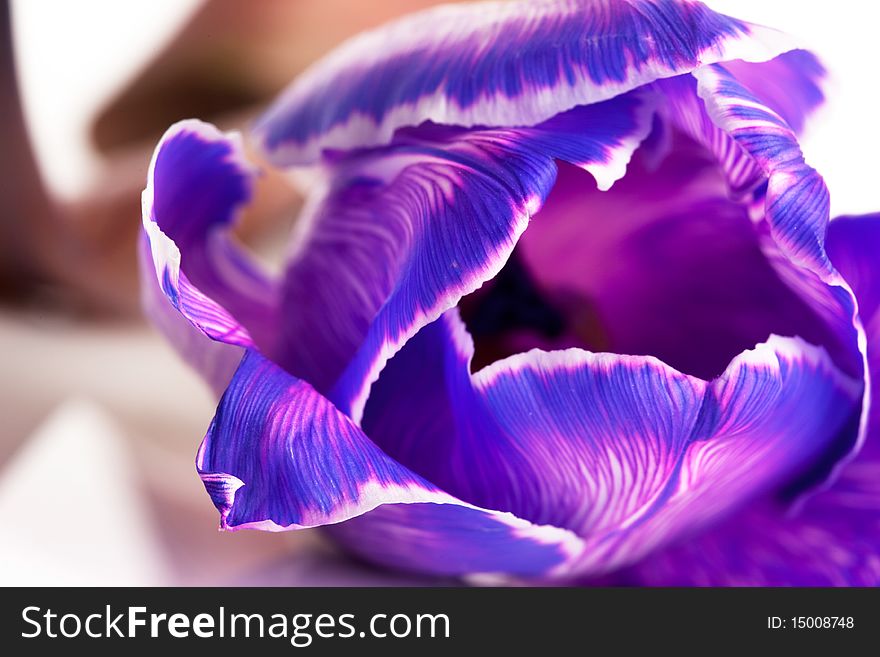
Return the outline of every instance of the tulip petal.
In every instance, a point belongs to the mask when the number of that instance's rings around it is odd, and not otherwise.
[[[784,53],[773,59],[765,62],[755,63],[738,60],[725,62],[724,67],[758,99],[782,118],[789,127],[797,133],[801,133],[808,118],[824,101],[822,86],[827,73],[824,67],[814,54],[806,50],[797,49]]]
[[[254,172],[244,161],[238,136],[221,134],[215,127],[196,121],[182,121],[168,130],[155,150],[143,196],[142,271],[145,310],[173,344],[218,387],[229,373],[229,364],[241,358],[241,349],[224,349],[198,337],[199,332],[214,341],[240,347],[252,347],[258,342],[263,345],[271,341],[278,288],[228,233],[239,208],[249,200]],[[192,329],[171,318],[171,308],[191,323]]]
[[[498,571],[535,577],[546,576],[565,563],[581,545],[574,535],[564,530],[534,525],[505,513],[478,508],[452,497],[384,454],[363,432],[306,383],[295,378],[254,351],[248,350],[220,403],[218,410],[197,455],[197,468],[211,498],[221,514],[221,527],[228,530],[255,529],[282,531],[339,523],[367,514],[381,525],[393,517],[395,530],[410,542],[389,549],[388,534],[374,535],[358,548],[368,558],[387,560],[391,554],[401,557],[396,567],[443,574],[468,575]],[[373,549],[379,540],[382,549]]]
[[[751,586],[880,586],[880,410],[872,403],[865,447],[854,460],[843,468],[838,479],[827,489],[807,499],[801,507],[788,512],[769,502],[741,512],[712,530],[655,554],[633,567],[610,576],[604,584],[652,585]],[[877,398],[880,375],[880,279],[876,267],[876,255],[880,246],[880,214],[856,217],[840,217],[830,223],[826,243],[828,254],[835,266],[851,284],[857,298],[867,334],[873,399]]]
[[[826,242],[827,252],[833,264],[851,286],[858,301],[859,313],[867,332],[869,357],[873,349],[880,356],[880,276],[877,269],[877,256],[880,251],[880,214],[836,217],[829,225]],[[880,365],[876,368],[872,367],[871,372],[880,374]]]
[[[782,117],[760,101],[722,66],[714,65],[700,69],[693,74],[698,84],[697,92],[705,103],[709,118],[747,152],[769,176],[766,204],[766,217],[775,241],[790,260],[823,276],[833,279],[833,270],[823,250],[824,235],[828,220],[828,193],[823,181],[816,171],[805,164],[796,136]]]
[[[824,352],[796,339],[775,337],[736,358],[722,376],[710,383],[679,373],[654,358],[597,354],[575,349],[552,352],[533,351],[502,360],[471,375],[472,343],[452,310],[407,343],[382,374],[367,407],[363,427],[387,453],[456,496],[476,505],[504,510],[535,523],[567,528],[585,540],[585,552],[568,567],[572,573],[603,572],[638,559],[654,548],[716,520],[791,478],[858,416],[861,385],[840,373]]]
[[[222,399],[198,455],[197,467],[222,516],[222,528],[260,527],[266,529],[302,528],[341,521],[375,507],[387,498],[402,502],[430,501],[441,497],[441,493],[383,454],[346,418],[308,384],[289,375],[256,352],[248,350]]]
[[[527,2],[491,2],[437,7],[405,18],[351,40],[297,79],[255,128],[270,156],[279,164],[302,164],[316,161],[326,149],[351,149],[390,143],[395,130],[428,122],[463,126],[533,126],[575,106],[599,102],[659,79],[687,72],[707,63],[741,59],[762,62],[794,47],[793,42],[774,30],[753,25],[713,12],[701,3],[672,0],[596,0],[534,0]]]
[[[871,215],[838,217],[829,224],[826,245],[827,252],[834,265],[852,287],[858,301],[858,312],[866,331],[868,368],[870,376],[870,398],[867,437],[865,448],[880,459],[880,276],[877,269],[877,255],[880,251],[880,213]]]
[[[543,221],[534,223],[521,242],[521,252],[536,280],[564,303],[572,292],[598,315],[598,332],[590,325],[578,333],[599,334],[606,341],[598,347],[623,353],[651,353],[676,366],[704,377],[717,374],[734,354],[773,333],[798,336],[827,350],[840,369],[852,377],[865,378],[864,336],[850,288],[825,255],[823,244],[828,218],[828,193],[820,176],[805,163],[795,135],[786,122],[718,64],[653,84],[664,100],[658,106],[668,130],[668,156],[651,170],[638,152],[630,174],[608,195],[593,195],[568,183],[564,174],[543,211]],[[842,433],[793,491],[810,489],[829,480],[860,447],[865,431],[866,406],[860,426],[850,433]],[[591,221],[589,225],[569,220],[575,213]],[[695,155],[693,140],[701,147]]]
[[[848,466],[831,489],[818,494],[793,516],[786,516],[784,509],[771,504],[759,505],[735,516],[711,531],[654,554],[635,566],[610,575],[605,580],[584,582],[590,584],[650,586],[879,586],[880,579],[880,462],[863,463],[859,461]]]
[[[631,154],[650,129],[653,107],[643,96],[631,94],[599,104],[577,108],[532,128],[465,130],[427,125],[401,134],[391,147],[342,160],[333,178],[333,186],[302,220],[306,232],[285,276],[284,305],[292,310],[284,316],[284,343],[278,360],[290,372],[309,381],[358,422],[369,388],[383,366],[408,338],[500,270],[518,239],[552,187],[556,173],[554,158],[565,159],[590,172],[604,190],[622,175]]]
[[[654,87],[664,93],[666,114],[674,124],[713,153],[727,174],[730,187],[739,195],[752,191],[762,211],[758,218],[764,220],[776,246],[793,265],[812,273],[828,286],[839,286],[840,282],[823,249],[825,231],[828,223],[828,192],[819,174],[806,164],[793,129],[772,106],[776,105],[802,123],[803,117],[794,113],[779,98],[781,91],[767,89],[768,82],[761,83],[754,70],[747,70],[746,79],[752,79],[769,102],[765,102],[724,66],[715,64],[698,69],[691,76],[681,76],[657,83]],[[803,100],[805,110],[816,102],[809,91],[798,92],[796,86],[784,90],[795,100]],[[799,56],[761,65],[782,67],[801,62]],[[798,80],[803,88],[816,89],[809,70]],[[849,312],[845,316],[849,322],[853,314]]]
[[[834,359],[846,373],[864,379],[865,396],[859,429],[851,435],[843,433],[824,458],[799,486],[805,488],[831,481],[845,463],[855,456],[863,443],[868,420],[868,371],[866,338],[852,289],[832,264],[825,251],[824,245],[829,216],[829,194],[822,177],[805,162],[795,135],[783,118],[760,100],[731,75],[723,66],[715,64],[695,71],[698,96],[703,99],[708,117],[762,168],[766,175],[766,186],[755,190],[755,203],[763,220],[758,222],[758,230],[767,232],[762,247],[768,258],[785,282],[811,305],[840,340],[841,348]]]
[[[387,568],[444,576],[462,577],[475,584],[501,584],[522,581],[548,581],[567,576],[569,566],[583,550],[583,543],[572,532],[545,525],[535,525],[507,513],[489,512],[463,505],[441,504],[388,504],[345,522],[327,528],[330,534],[350,552],[368,561]]]
[[[767,62],[755,63],[740,61],[725,62],[724,69],[731,76],[729,89],[735,97],[743,98],[750,97],[755,101],[754,112],[763,108],[778,120],[772,120],[766,137],[779,132],[780,128],[797,132],[802,130],[807,117],[820,105],[824,98],[821,88],[825,70],[813,54],[804,50],[793,50]],[[739,197],[766,182],[770,162],[757,160],[752,152],[755,140],[741,142],[724,130],[731,124],[717,122],[706,110],[703,100],[698,96],[692,76],[678,76],[653,85],[662,91],[668,101],[663,106],[667,117],[672,123],[713,152],[727,175],[729,187]],[[799,149],[793,134],[787,134],[784,139],[788,152],[798,157]]]
[[[242,357],[242,349],[235,345],[213,340],[204,332],[190,321],[176,308],[160,286],[156,282],[156,274],[149,240],[142,234],[138,244],[138,260],[141,283],[141,306],[146,316],[180,355],[203,379],[210,387],[218,398],[222,395]]]

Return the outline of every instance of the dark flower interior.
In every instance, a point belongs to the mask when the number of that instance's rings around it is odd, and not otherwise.
[[[559,177],[544,207],[536,214],[501,273],[461,302],[462,316],[475,340],[474,371],[498,359],[536,347],[545,349],[579,347],[592,351],[655,356],[679,370],[708,380],[720,375],[734,356],[764,341],[772,334],[798,337],[833,350],[833,336],[811,308],[785,284],[761,250],[759,227],[750,219],[746,202],[730,198],[723,173],[712,155],[685,135],[676,133],[669,154],[654,167],[650,148],[637,150],[624,178],[606,192],[598,191],[591,175],[574,166],[559,161]]]

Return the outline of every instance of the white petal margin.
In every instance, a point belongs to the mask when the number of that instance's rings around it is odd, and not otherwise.
[[[142,195],[142,229],[140,249],[143,305],[146,313],[187,361],[197,368],[217,392],[223,389],[243,351],[235,347],[254,347],[258,335],[264,348],[270,340],[277,303],[277,287],[228,232],[241,207],[250,199],[256,169],[245,160],[240,134],[223,134],[212,125],[188,119],[169,128],[155,149],[148,172],[147,185]]]
[[[350,149],[387,144],[398,129],[427,122],[465,126],[532,126],[572,107],[603,101],[653,81],[687,72],[702,65],[732,60],[765,61],[798,46],[792,39],[777,31],[719,15],[696,1],[660,2],[652,0],[543,0],[526,2],[491,2],[440,6],[404,18],[350,40],[296,79],[254,129],[272,159],[283,166],[315,163],[327,149]]]
[[[840,345],[830,345],[835,362],[848,374],[862,379],[864,391],[859,426],[853,438],[843,441],[827,466],[809,475],[805,481],[812,490],[819,490],[830,486],[846,464],[853,460],[864,444],[871,402],[871,376],[867,358],[867,340],[853,289],[828,259],[824,245],[829,219],[829,193],[822,177],[806,163],[795,133],[781,115],[763,103],[721,65],[711,65],[692,72],[697,82],[697,93],[703,101],[709,118],[719,128],[763,170],[767,184],[766,193],[755,198],[753,211],[759,230],[765,231],[762,249],[782,279],[808,301],[840,339]]]
[[[345,526],[368,517],[381,521],[391,506],[397,531],[416,533],[434,547],[434,558],[425,565],[423,549],[410,552],[410,563],[397,563],[396,567],[448,575],[463,576],[492,569],[523,577],[544,578],[579,553],[580,539],[567,530],[535,525],[504,512],[477,507],[446,493],[384,454],[353,422],[307,384],[294,378],[252,350],[248,352],[224,395],[196,459],[197,468],[211,498],[220,513],[222,530],[257,529],[267,531],[296,530],[325,525]],[[395,552],[387,544],[387,534],[370,530],[360,544],[378,540],[384,547],[376,556],[381,558]],[[488,550],[486,543],[490,534],[495,539]],[[359,525],[339,531],[357,531]]]
[[[364,429],[390,455],[450,493],[485,508],[503,509],[531,522],[570,529],[585,542],[583,554],[552,574],[561,578],[602,573],[637,561],[659,547],[694,533],[790,482],[834,441],[836,435],[859,415],[861,383],[841,373],[824,351],[799,339],[774,337],[736,357],[720,377],[709,381],[680,373],[655,358],[588,352],[576,349],[547,352],[536,350],[509,357],[470,375],[473,346],[461,322],[452,311],[410,341],[382,374],[365,416]]]

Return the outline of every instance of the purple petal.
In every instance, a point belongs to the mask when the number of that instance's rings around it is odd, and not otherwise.
[[[766,170],[750,154],[745,146],[741,144],[716,123],[707,112],[703,100],[698,96],[696,80],[691,76],[686,75],[668,79],[655,84],[655,88],[659,89],[667,101],[661,105],[667,123],[704,146],[714,156],[725,175],[732,196],[738,200],[747,199],[748,195],[765,183],[767,177]]]
[[[586,548],[569,568],[569,573],[602,572],[636,560],[656,547],[714,521],[800,472],[858,412],[861,385],[841,374],[824,353],[800,340],[775,337],[736,358],[721,377],[709,383],[680,373],[653,358],[591,353],[576,349],[553,352],[533,351],[506,359],[470,375],[473,346],[453,311],[415,336],[388,365],[372,393],[362,426],[388,454],[469,503],[507,511],[537,524],[563,527],[583,538]]]
[[[709,117],[761,166],[769,177],[766,204],[766,217],[775,241],[789,259],[825,278],[833,280],[832,268],[822,248],[825,230],[828,222],[828,193],[820,176],[805,164],[796,136],[782,117],[761,102],[725,69],[718,64],[697,70],[693,75],[698,81],[697,93],[704,100]]]
[[[222,528],[279,531],[339,523],[361,516],[357,525],[338,528],[342,536],[358,536],[351,547],[366,558],[385,563],[394,554],[396,567],[433,573],[472,575],[488,571],[542,577],[565,565],[580,548],[580,541],[568,531],[534,525],[507,514],[475,507],[450,496],[383,453],[359,428],[308,384],[289,375],[255,351],[248,351],[225,393],[197,456],[197,468],[208,492],[220,512]],[[393,518],[393,528],[376,535],[376,526],[384,527]]]
[[[766,62],[752,63],[739,60],[726,62],[724,67],[758,99],[777,114],[797,133],[801,132],[807,119],[824,101],[824,95],[821,86],[826,76],[826,70],[815,55],[805,50],[792,50]]]
[[[537,124],[573,107],[602,101],[655,80],[687,72],[707,63],[739,59],[762,62],[792,48],[794,44],[778,32],[717,14],[700,3],[663,0],[636,2],[609,0],[588,3],[566,0],[501,2],[445,6],[418,13],[351,40],[297,79],[256,127],[266,149],[279,164],[298,164],[316,161],[324,149],[350,149],[389,143],[396,129],[428,122],[466,126],[521,126]]]
[[[880,275],[877,268],[877,256],[880,251],[880,213],[871,215],[838,217],[829,224],[826,245],[827,252],[834,265],[852,287],[858,301],[860,315],[868,336],[870,356],[872,346],[876,345],[876,351],[880,354],[880,324]]]
[[[238,346],[214,340],[187,319],[172,303],[156,280],[156,275],[149,240],[142,234],[138,244],[138,259],[141,282],[141,305],[145,314],[185,361],[204,378],[219,399],[228,384],[243,355],[242,349]]]
[[[195,121],[183,121],[170,128],[157,146],[150,168],[147,187],[143,195],[142,270],[145,310],[174,345],[217,386],[228,373],[231,358],[240,358],[241,351],[213,347],[169,315],[169,307],[180,313],[197,331],[218,342],[244,347],[268,344],[272,338],[277,293],[275,285],[234,241],[228,232],[239,208],[250,199],[253,170],[245,163],[238,138],[222,134],[210,125]]]
[[[442,500],[442,493],[386,456],[366,438],[363,433],[308,384],[289,375],[256,352],[248,350],[224,395],[199,452],[197,466],[222,516],[223,528],[257,527],[277,530],[315,526],[343,520],[371,509],[387,500],[398,502]]]
[[[595,584],[739,586],[880,586],[880,414],[875,403],[872,408],[865,448],[847,465],[828,490],[820,491],[792,512],[769,502],[744,510],[712,530],[655,554],[636,565]],[[876,255],[880,246],[880,214],[860,217],[842,217],[830,222],[826,244],[829,256],[836,267],[852,285],[866,329],[873,399],[877,398],[880,375],[880,324],[877,320],[880,307],[880,278],[876,266]]]
[[[880,586],[880,463],[852,463],[844,470],[832,489],[818,495],[794,516],[786,516],[784,509],[770,504],[758,505],[739,514],[716,529],[651,556],[632,568],[614,574],[602,581],[589,584],[622,584],[644,586]]]
[[[761,241],[744,205],[730,199],[718,163],[698,145],[675,134],[670,154],[653,170],[640,149],[624,176],[609,192],[597,193],[584,174],[570,167],[562,167],[551,196],[519,242],[517,252],[543,300],[562,315],[563,323],[553,342],[529,341],[514,335],[504,356],[535,346],[550,348],[578,346],[594,351],[653,355],[679,370],[707,379],[718,376],[738,353],[766,340],[770,334],[798,336],[837,355],[839,337],[780,277],[761,251]],[[473,312],[465,300],[464,318],[470,323]],[[487,284],[479,294],[492,294],[494,281]],[[483,363],[481,338],[477,336],[477,355]]]
[[[852,287],[858,301],[859,314],[867,336],[867,353],[870,378],[871,401],[868,422],[868,437],[865,448],[880,459],[880,275],[878,271],[877,255],[880,251],[880,214],[860,216],[838,217],[829,224],[826,245],[829,257],[838,270]]]
[[[430,125],[402,133],[391,147],[342,160],[334,174],[332,187],[304,218],[305,235],[286,275],[284,296],[287,309],[280,362],[293,373],[312,382],[322,392],[329,392],[336,405],[358,421],[369,389],[385,362],[419,329],[497,273],[552,186],[556,173],[554,158],[565,158],[590,172],[604,190],[623,174],[627,161],[650,127],[652,106],[632,93],[601,104],[578,108],[533,128],[464,130]]]
[[[583,543],[573,533],[550,526],[533,524],[506,513],[490,512],[464,505],[440,504],[387,504],[361,516],[328,528],[330,534],[350,552],[379,566],[423,574],[463,577],[474,583],[483,584],[511,583],[520,579],[531,581],[544,581],[568,576],[570,565],[583,550]]]
[[[855,297],[849,285],[834,267],[825,252],[824,243],[829,217],[828,191],[820,175],[806,164],[794,133],[782,117],[757,98],[720,65],[711,65],[695,71],[698,95],[704,100],[708,117],[762,168],[766,175],[766,188],[756,189],[755,209],[763,219],[756,227],[766,235],[761,247],[782,278],[806,300],[840,339],[841,348],[834,359],[844,371],[865,381],[865,395],[868,389],[865,333],[857,312]],[[823,463],[817,464],[815,471],[806,476],[803,486],[830,481],[844,464],[856,454],[864,441],[868,409],[866,396],[859,429],[853,436],[842,435]]]
[[[797,139],[784,120],[717,64],[684,76],[659,81],[651,87],[663,96],[661,126],[668,134],[652,137],[650,151],[637,161],[630,174],[609,195],[587,197],[584,183],[566,184],[566,177],[522,241],[522,254],[541,287],[555,295],[557,305],[588,309],[586,326],[574,326],[575,334],[562,336],[570,344],[626,353],[650,353],[675,366],[704,377],[718,373],[732,355],[774,333],[799,336],[826,349],[845,374],[865,377],[864,335],[849,286],[827,259],[823,245],[828,218],[828,193],[820,176],[805,164]],[[857,430],[843,433],[799,486],[805,490],[828,480],[863,443],[867,406]],[[579,223],[570,219],[578,214],[586,219],[613,217],[614,221]],[[695,149],[683,133],[703,147]]]
[[[766,182],[768,172],[775,167],[772,163],[755,157],[755,146],[783,130],[801,131],[807,116],[824,100],[820,84],[826,72],[813,54],[803,50],[794,50],[767,62],[755,63],[736,61],[724,63],[725,71],[730,74],[722,94],[729,93],[735,98],[754,101],[747,116],[754,118],[763,112],[764,117],[773,117],[769,123],[758,127],[758,132],[765,133],[750,139],[737,139],[725,129],[734,127],[734,123],[717,120],[707,112],[702,99],[697,94],[693,76],[679,76],[659,82],[655,85],[667,98],[663,106],[666,117],[670,122],[713,152],[727,175],[729,187],[739,197]],[[795,136],[788,132],[781,141],[786,151],[798,160],[800,153]]]

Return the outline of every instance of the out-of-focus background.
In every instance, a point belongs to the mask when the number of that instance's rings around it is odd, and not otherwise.
[[[346,561],[314,531],[283,534],[217,533],[217,514],[203,490],[193,465],[195,450],[213,414],[215,399],[140,316],[135,245],[140,219],[140,195],[153,146],[172,121],[196,116],[228,129],[243,129],[294,76],[345,38],[394,17],[438,2],[430,0],[128,0],[16,0],[0,5],[0,180],[0,518],[0,585],[85,584],[277,585],[408,584],[416,580],[382,574]],[[880,210],[875,168],[864,167],[880,149],[874,114],[878,105],[876,15],[872,4],[854,0],[808,3],[791,0],[707,0],[717,10],[789,31],[820,55],[831,72],[830,103],[813,119],[803,146],[808,160],[823,173],[831,190],[834,215]],[[269,256],[281,247],[302,200],[280,175],[267,174],[258,181],[257,200],[240,225],[241,238]]]

